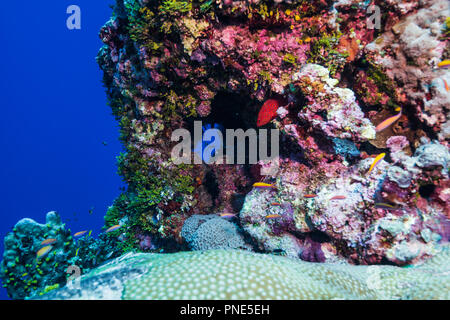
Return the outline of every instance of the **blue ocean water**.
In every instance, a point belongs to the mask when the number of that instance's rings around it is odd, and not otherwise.
[[[58,211],[73,232],[92,228],[94,236],[98,234],[103,224],[103,217],[108,207],[119,193],[122,185],[120,177],[116,173],[116,157],[122,149],[118,140],[118,128],[108,106],[102,83],[102,74],[94,59],[102,44],[98,36],[98,31],[111,15],[110,5],[114,0],[76,0],[72,1],[3,1],[0,14],[0,104],[2,112],[0,119],[0,189],[1,195],[0,252],[3,256],[3,238],[19,219],[30,217],[43,224],[47,211]],[[66,26],[66,8],[73,3],[81,8],[81,30],[69,30]],[[7,299],[6,291],[1,287],[0,299]]]

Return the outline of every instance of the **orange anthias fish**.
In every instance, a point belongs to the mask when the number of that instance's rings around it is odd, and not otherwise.
[[[333,197],[329,200],[341,200],[346,199],[346,196],[342,195],[338,195]]]
[[[390,126],[398,120],[402,115],[402,110],[401,108],[399,114],[396,115],[388,118],[376,126],[376,132],[379,132],[385,129]]]
[[[317,197],[317,195],[313,194],[306,194],[302,197],[307,198],[313,198]]]
[[[81,231],[76,233],[75,232],[74,237],[80,237],[87,233],[87,231]]]
[[[438,67],[440,68],[444,68],[446,69],[450,67],[450,60],[445,60],[443,61],[439,63],[438,62]]]
[[[271,215],[267,215],[265,218],[269,220],[272,219],[276,219],[282,217],[278,214],[269,214]]]
[[[48,245],[55,243],[57,240],[58,239],[50,238],[45,240],[44,239],[41,243],[41,246]]]
[[[105,231],[105,233],[109,233],[114,231],[120,228],[122,226],[118,225],[114,225],[116,226],[113,226],[109,228]]]
[[[367,173],[367,174],[371,174],[370,173],[378,162],[379,162],[384,158],[386,154],[384,153],[382,153],[378,155],[374,160]]]
[[[449,92],[450,90],[449,86],[445,79],[443,79],[444,85],[447,92]]]
[[[272,185],[274,184],[270,184],[259,182],[253,184],[253,187],[258,188],[271,188],[276,189],[276,186]]]
[[[273,206],[281,206],[281,204],[277,202],[274,202],[270,204]]]
[[[257,127],[263,126],[264,125],[268,123],[272,120],[277,116],[277,110],[280,106],[278,101],[275,99],[269,99],[264,103],[259,112],[257,120]]]
[[[46,246],[40,249],[37,253],[37,254],[36,258],[38,259],[43,257],[49,253],[53,248],[53,246],[49,245],[50,246]]]

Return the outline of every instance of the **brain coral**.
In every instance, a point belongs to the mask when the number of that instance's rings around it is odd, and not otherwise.
[[[244,241],[243,236],[240,234],[236,225],[216,215],[213,214],[209,215],[195,215],[187,219],[184,224],[182,230],[181,235],[186,241],[192,250],[230,249],[247,248],[248,246]]]
[[[390,266],[356,266],[344,264],[311,263],[274,255],[252,253],[247,251],[231,250],[218,250],[176,253],[172,254],[128,254],[92,271],[81,278],[78,288],[73,286],[52,291],[39,299],[450,299],[450,246],[442,246],[440,253],[420,266],[405,268]]]

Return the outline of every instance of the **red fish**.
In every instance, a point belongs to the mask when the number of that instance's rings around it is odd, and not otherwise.
[[[269,99],[264,103],[259,112],[257,120],[257,127],[263,126],[264,125],[268,123],[272,120],[277,116],[277,109],[278,109],[280,105],[278,100],[274,99]]]
[[[318,196],[314,194],[313,194],[306,194],[305,193],[304,198],[314,198]]]

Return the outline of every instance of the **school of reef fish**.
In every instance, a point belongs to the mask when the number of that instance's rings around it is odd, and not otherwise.
[[[393,0],[248,0],[116,0],[112,17],[99,32],[104,45],[97,56],[110,106],[120,126],[121,139],[126,151],[118,156],[118,171],[128,186],[106,212],[104,232],[94,240],[89,230],[69,231],[56,212],[47,213],[46,225],[27,219],[21,220],[6,237],[0,276],[11,298],[56,299],[84,298],[163,299],[255,298],[310,299],[449,299],[450,174],[450,10],[448,0],[397,1]],[[194,132],[194,121],[202,121],[203,129],[278,129],[280,133],[280,153],[276,162],[251,164],[173,164],[171,134],[180,127]],[[87,287],[80,291],[65,288],[68,266],[79,266]],[[208,275],[233,279],[222,292],[205,278],[203,288],[190,278]],[[379,27],[368,27],[374,6],[380,9]],[[368,280],[376,267],[377,285]],[[178,283],[183,291],[168,287]],[[250,278],[248,286],[238,282]],[[102,293],[97,283],[106,284]],[[195,153],[204,147],[192,146]]]

